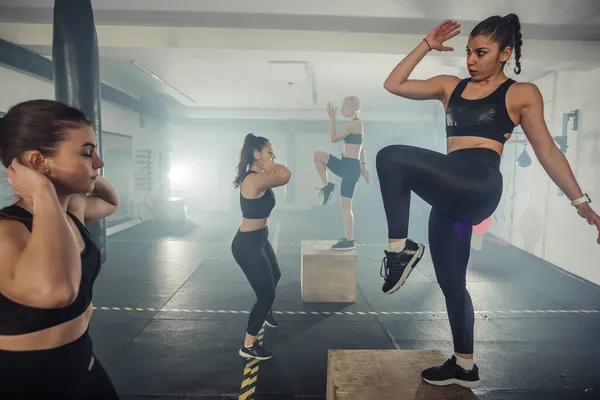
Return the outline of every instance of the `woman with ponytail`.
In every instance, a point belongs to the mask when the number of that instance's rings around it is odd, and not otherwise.
[[[391,294],[400,288],[423,255],[424,246],[407,238],[411,190],[432,206],[429,223],[429,247],[438,282],[444,294],[452,333],[455,354],[442,365],[424,370],[421,375],[425,382],[436,385],[456,384],[475,389],[480,383],[477,365],[473,362],[474,332],[474,312],[470,296],[466,288],[466,270],[469,258],[472,228],[493,214],[501,199],[503,182],[499,167],[504,145],[517,125],[521,125],[541,164],[555,184],[565,193],[577,213],[600,231],[600,217],[589,207],[590,199],[580,188],[564,155],[554,142],[544,121],[542,95],[533,83],[517,82],[506,76],[504,71],[511,54],[515,57],[515,73],[519,75],[522,43],[521,26],[517,15],[493,16],[477,24],[469,36],[466,48],[466,63],[471,78],[463,79],[454,76],[442,75],[423,80],[408,79],[414,68],[431,51],[454,51],[443,43],[458,35],[460,25],[451,19],[438,25],[394,69],[384,83],[384,88],[395,95],[414,100],[439,100],[444,107],[446,116],[447,154],[410,146],[392,145],[381,149],[375,158],[387,222],[389,247],[382,263],[384,282],[382,290]]]
[[[240,357],[266,360],[272,358],[272,353],[263,347],[255,338],[263,324],[275,328],[277,324],[273,317],[271,307],[275,297],[275,290],[281,274],[274,251],[268,239],[268,230],[267,223],[271,212],[275,205],[275,198],[272,188],[282,186],[288,183],[292,174],[285,166],[274,163],[275,155],[268,139],[249,133],[246,137],[240,153],[240,161],[237,168],[237,175],[234,181],[234,187],[240,189],[240,203],[243,216],[242,223],[233,239],[231,248],[234,258],[243,271],[256,295],[257,299],[250,313],[243,345],[239,351]]]

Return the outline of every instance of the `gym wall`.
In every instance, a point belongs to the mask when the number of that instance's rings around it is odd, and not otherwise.
[[[507,142],[502,164],[502,170],[505,181],[505,189],[503,199],[495,214],[495,221],[491,231],[494,235],[567,271],[592,282],[600,284],[600,272],[597,261],[600,257],[600,247],[596,242],[597,230],[576,214],[568,199],[546,174],[529,145],[526,150],[532,159],[531,166],[523,168],[516,165],[517,158],[524,149],[524,143]],[[579,125],[577,130],[573,130],[573,120],[569,122],[567,130],[568,149],[565,154],[582,189],[589,194],[597,211],[600,198],[600,94],[597,89],[600,85],[600,68],[590,71],[556,71],[534,81],[544,97],[546,121],[552,136],[561,136],[563,129],[563,114],[579,109]],[[524,135],[513,137],[523,139]]]

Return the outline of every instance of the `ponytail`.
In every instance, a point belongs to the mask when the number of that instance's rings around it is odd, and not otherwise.
[[[514,70],[516,74],[520,74],[521,70],[521,65],[520,61],[521,55],[521,50],[523,42],[522,39],[521,26],[519,18],[516,14],[509,14],[503,17],[513,28],[514,32],[513,43],[513,47],[515,58],[515,62],[516,66]]]
[[[254,151],[261,151],[268,141],[265,137],[255,136],[253,133],[248,133],[245,138],[240,154],[240,159],[236,171],[237,172],[236,177],[233,183],[234,188],[238,188],[241,184],[249,167],[254,163]]]

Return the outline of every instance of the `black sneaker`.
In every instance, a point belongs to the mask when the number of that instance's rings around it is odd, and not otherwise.
[[[331,247],[332,250],[348,250],[355,249],[355,244],[353,239],[351,240],[344,237]]]
[[[255,342],[252,347],[249,348],[244,346],[239,350],[239,355],[245,358],[250,358],[259,360],[263,361],[272,358],[273,354],[256,341]]]
[[[480,380],[477,365],[474,365],[473,370],[467,371],[457,365],[455,354],[452,358],[447,360],[444,364],[424,370],[421,375],[423,380],[428,383],[437,386],[445,386],[454,384],[473,389],[477,388],[480,384]]]
[[[279,326],[277,320],[276,322],[273,316],[272,311],[273,310],[270,310],[265,321],[265,324],[269,327],[273,328],[277,328]]]
[[[319,189],[319,196],[323,197],[323,205],[326,205],[331,198],[331,196],[336,186],[336,185],[330,182],[328,184]]]
[[[380,273],[385,281],[382,287],[383,292],[387,294],[393,293],[401,287],[423,256],[425,246],[414,242],[407,238],[404,250],[400,253],[385,251],[386,256],[382,261],[381,269]]]

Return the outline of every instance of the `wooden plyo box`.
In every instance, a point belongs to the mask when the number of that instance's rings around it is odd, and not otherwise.
[[[328,350],[327,389],[326,400],[450,400],[477,399],[472,390],[454,385],[443,387],[437,387],[422,381],[421,376],[421,371],[427,368],[442,364],[446,359],[438,350]]]
[[[357,285],[358,256],[355,250],[337,251],[330,248],[336,241],[312,241],[301,241],[301,290],[303,302],[341,302],[352,303],[356,301]]]

